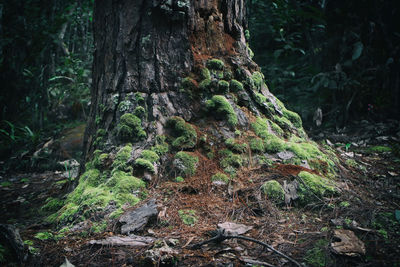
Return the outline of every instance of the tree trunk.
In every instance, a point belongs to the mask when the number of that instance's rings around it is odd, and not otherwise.
[[[218,174],[223,181],[239,174],[242,167],[269,163],[270,159],[279,160],[275,153],[289,151],[286,161],[302,165],[308,156],[302,143],[312,147],[314,154],[323,155],[314,144],[309,144],[298,115],[287,110],[282,103],[269,92],[259,68],[251,59],[251,51],[245,41],[248,37],[245,4],[245,0],[157,1],[117,1],[105,0],[96,2],[94,15],[95,53],[94,57],[91,108],[84,143],[85,148],[79,185],[70,195],[66,206],[60,211],[58,219],[65,222],[75,220],[85,207],[95,204],[103,208],[113,202],[113,208],[106,208],[115,217],[126,202],[132,205],[144,198],[140,193],[162,181],[187,178],[206,177],[211,182],[211,175]],[[104,196],[103,200],[87,201],[92,197]],[[197,166],[211,166],[197,172]],[[96,194],[92,195],[95,186]]]

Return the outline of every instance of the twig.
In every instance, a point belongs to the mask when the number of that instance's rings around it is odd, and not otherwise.
[[[243,240],[250,241],[263,246],[275,253],[286,259],[290,261],[296,265],[301,267],[302,265],[298,262],[292,258],[275,249],[271,246],[270,245],[255,239],[249,237],[237,235],[225,235],[225,230],[218,230],[217,235],[209,239],[193,245],[192,244],[191,249],[198,249],[202,246],[206,244],[214,242],[219,243],[225,240],[230,239],[234,239],[234,238]]]

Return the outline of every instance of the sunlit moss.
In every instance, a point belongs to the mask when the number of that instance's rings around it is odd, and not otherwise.
[[[218,91],[221,93],[225,94],[229,93],[229,84],[228,82],[224,80],[220,80],[219,82],[218,80]]]
[[[284,196],[285,194],[282,186],[275,180],[271,180],[266,182],[262,185],[262,189],[264,193],[268,198],[269,199],[276,202],[281,202],[284,200]]]
[[[322,198],[326,196],[330,196],[335,194],[336,190],[332,181],[322,177],[315,174],[312,174],[308,172],[303,171],[298,174],[298,176],[300,179],[299,188],[298,190],[299,200],[304,203],[308,203],[313,201],[319,198]]]
[[[263,140],[260,138],[254,138],[250,139],[249,143],[251,151],[255,152],[256,153],[263,153],[265,149]]]

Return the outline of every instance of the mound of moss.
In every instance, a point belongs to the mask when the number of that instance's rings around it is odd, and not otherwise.
[[[298,176],[300,179],[298,191],[299,200],[303,203],[309,203],[323,198],[324,197],[336,195],[337,191],[335,188],[334,182],[323,177],[303,171],[298,174]]]
[[[192,155],[186,152],[181,151],[176,154],[174,158],[174,165],[183,173],[185,177],[191,176],[195,174],[197,166],[199,160],[198,157]]]
[[[126,140],[141,140],[145,139],[147,135],[143,128],[141,124],[142,122],[140,118],[130,113],[127,113],[121,116],[120,121],[117,127],[118,135],[121,139]]]
[[[284,191],[283,187],[275,180],[271,180],[266,182],[262,185],[262,189],[264,193],[268,198],[269,199],[275,202],[282,202],[284,199],[285,194]]]
[[[214,95],[211,99],[206,101],[206,107],[208,111],[216,112],[219,115],[226,118],[229,125],[233,127],[238,123],[237,115],[236,114],[233,108],[226,98],[224,96],[220,95]]]
[[[172,131],[172,135],[176,138],[172,141],[172,146],[177,149],[186,149],[195,147],[195,146],[197,142],[197,134],[195,130],[192,125],[186,122],[183,118],[177,117],[171,117],[167,122],[167,127],[168,127],[173,130]]]

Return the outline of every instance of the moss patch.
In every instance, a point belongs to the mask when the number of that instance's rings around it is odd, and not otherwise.
[[[228,148],[237,153],[243,153],[247,151],[248,145],[245,143],[241,143],[237,142],[234,138],[228,138],[225,142]]]
[[[187,176],[191,176],[195,174],[197,166],[199,160],[198,157],[194,156],[191,155],[191,154],[181,151],[182,152],[178,152],[175,156],[175,162],[176,160],[178,164],[181,164],[183,173]]]
[[[221,70],[221,72],[224,68],[224,62],[218,59],[211,59],[207,61],[206,66],[208,69],[217,70]]]
[[[176,138],[172,141],[172,145],[174,148],[181,149],[185,149],[192,148],[196,145],[197,141],[197,134],[195,130],[191,124],[185,122],[185,120],[179,117],[171,117],[167,122],[167,127],[168,127],[173,130],[172,131],[172,135]]]
[[[272,200],[276,202],[282,202],[284,199],[284,191],[282,186],[275,180],[271,180],[266,182],[262,185],[262,189],[264,193],[268,198],[268,199]]]
[[[122,115],[120,119],[120,122],[117,127],[118,135],[121,139],[126,140],[141,140],[145,139],[147,135],[141,125],[141,119],[134,115],[130,113],[125,113],[127,114]]]
[[[211,99],[206,101],[206,108],[210,111],[215,111],[217,114],[226,118],[229,125],[233,127],[234,126],[238,123],[237,115],[236,114],[233,108],[226,98],[224,96],[220,95],[214,95]]]
[[[329,244],[328,240],[323,239],[316,241],[314,248],[311,248],[313,249],[307,251],[304,260],[310,265],[314,267],[319,267],[330,266],[332,262],[332,261],[329,256],[329,253],[327,249]]]
[[[112,165],[112,171],[101,171],[95,168],[93,162],[87,163],[87,169],[84,174],[80,177],[79,183],[75,190],[69,194],[65,202],[66,204],[56,213],[48,218],[51,221],[57,221],[64,224],[66,223],[77,222],[90,217],[94,214],[102,210],[113,200],[118,210],[125,204],[134,205],[140,201],[138,194],[145,189],[145,182],[131,175],[132,167],[127,163],[131,156],[132,146],[128,144],[120,149],[117,153],[114,161]]]
[[[169,146],[167,142],[166,144],[166,136],[157,135],[156,138],[155,145],[150,149],[159,155],[160,156],[161,156],[165,154],[169,151]]]
[[[243,90],[244,88],[243,89],[243,84],[240,82],[234,79],[233,78],[230,82],[230,90],[235,93]]]
[[[309,203],[319,198],[327,196],[331,196],[335,194],[336,190],[333,182],[327,179],[317,175],[302,171],[298,175],[301,181],[299,183],[299,191],[298,189],[299,200],[304,203]]]
[[[374,146],[367,149],[369,150],[366,150],[370,153],[379,153],[390,152],[393,150],[389,147],[385,146]]]
[[[225,94],[229,93],[229,82],[228,82],[224,80],[220,80],[219,82],[218,80],[218,91],[223,94]]]
[[[219,172],[215,174],[211,177],[211,181],[221,181],[227,183],[229,182],[229,178],[226,174]]]
[[[257,153],[263,153],[265,150],[264,143],[262,139],[260,138],[254,138],[250,139],[249,143],[251,151]]]
[[[198,218],[196,216],[196,212],[193,210],[179,210],[178,213],[183,223],[187,225],[193,226],[198,220]]]

